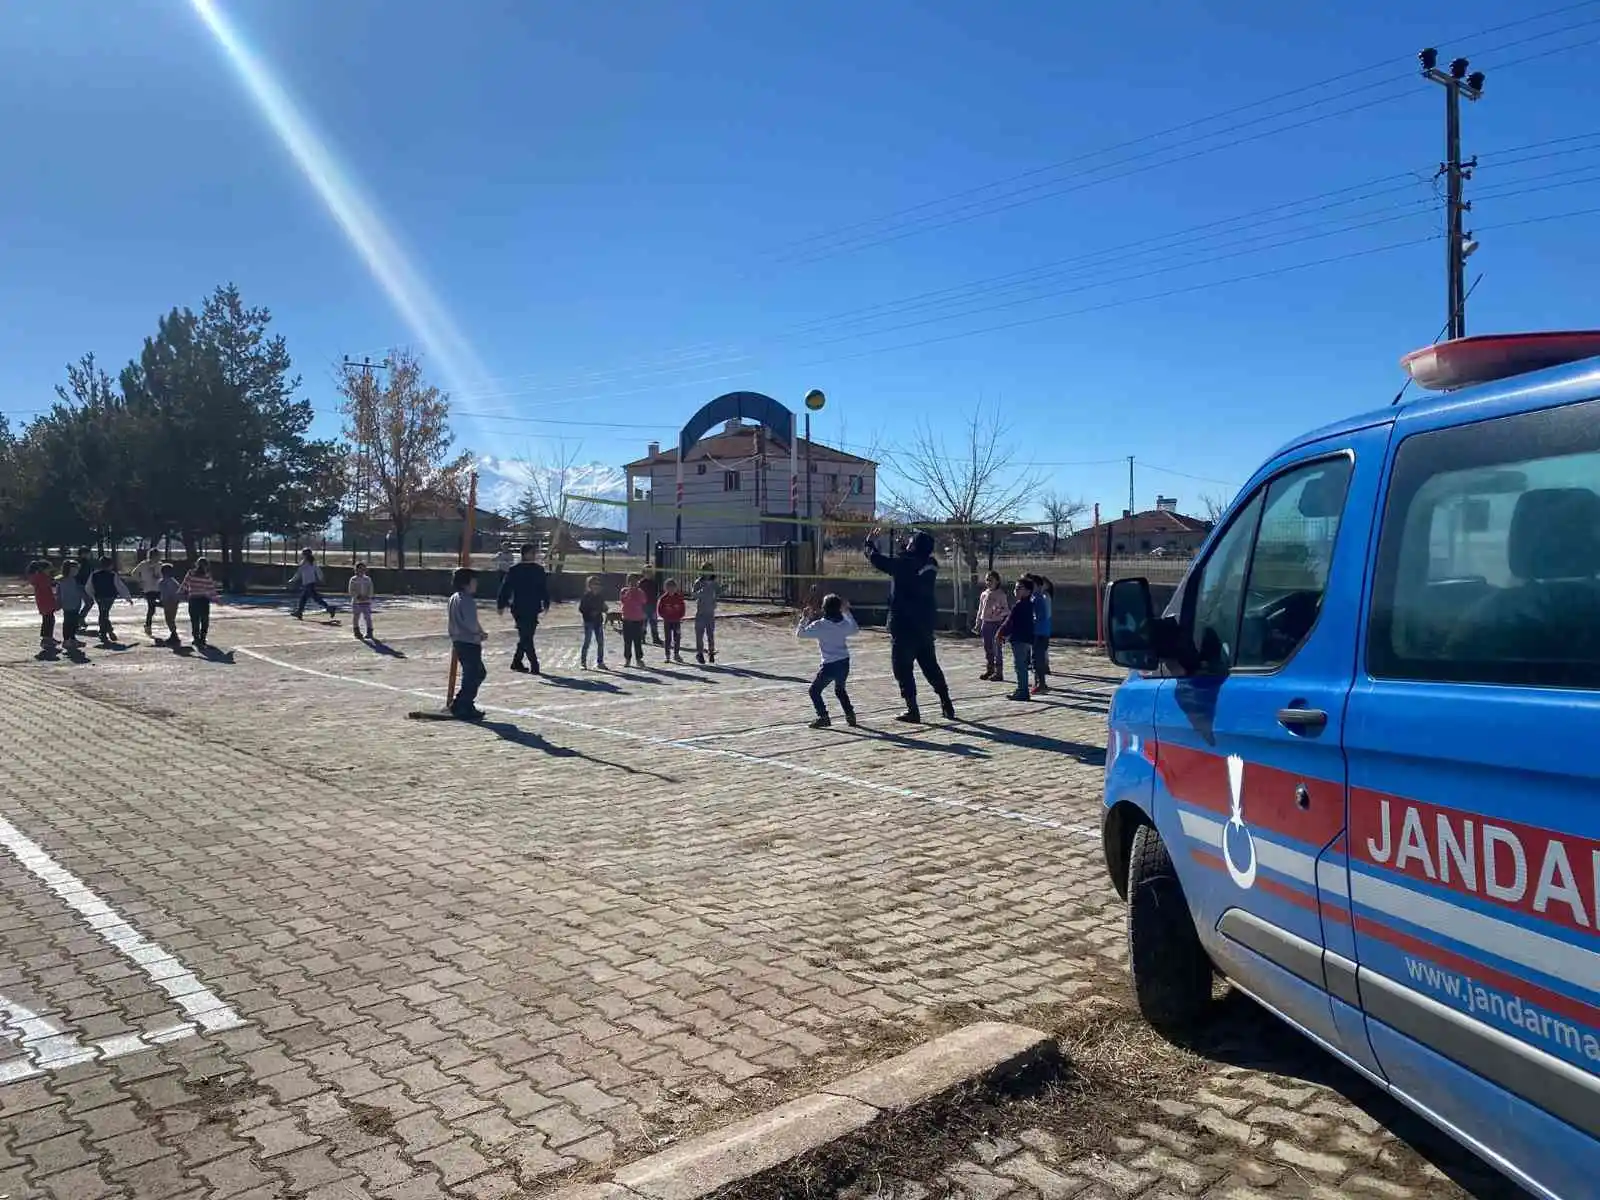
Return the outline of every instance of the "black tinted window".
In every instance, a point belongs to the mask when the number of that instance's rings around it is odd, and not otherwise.
[[[1353,464],[1347,456],[1310,464],[1279,477],[1269,485],[1251,560],[1234,666],[1241,668],[1275,668],[1286,662],[1310,633],[1320,612]]]
[[[1399,448],[1381,535],[1368,654],[1369,669],[1378,676],[1424,680],[1583,688],[1600,687],[1600,401],[1411,436]]]

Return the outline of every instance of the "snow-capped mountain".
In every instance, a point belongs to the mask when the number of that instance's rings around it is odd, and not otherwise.
[[[556,491],[553,469],[523,460],[481,454],[476,461],[479,478],[479,506],[488,510],[506,512],[513,509],[524,492],[535,481],[537,473],[544,473],[549,491]],[[564,487],[567,493],[619,501],[626,500],[626,475],[620,468],[602,463],[574,464],[567,474]],[[619,505],[596,505],[592,524],[621,529],[626,527],[625,509]]]

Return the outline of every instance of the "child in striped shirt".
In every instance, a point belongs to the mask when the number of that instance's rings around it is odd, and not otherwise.
[[[204,650],[207,646],[212,602],[218,594],[217,581],[210,575],[208,558],[202,557],[196,560],[194,567],[186,576],[182,585],[182,592],[188,596],[188,609],[192,639],[195,645]]]

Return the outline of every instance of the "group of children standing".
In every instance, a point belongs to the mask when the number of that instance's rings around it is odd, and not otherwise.
[[[663,661],[683,663],[681,626],[688,616],[688,600],[695,601],[694,629],[696,662],[703,664],[716,662],[715,624],[719,589],[716,575],[707,565],[686,594],[675,579],[666,580],[658,597],[653,595],[653,580],[647,575],[628,576],[618,596],[625,666],[644,665],[644,640],[647,626],[651,629],[653,643],[663,647]],[[587,670],[591,643],[595,646],[597,668],[605,669],[605,625],[610,606],[601,592],[600,577],[590,576],[578,605],[584,633],[579,662]]]
[[[687,594],[681,590],[676,580],[667,580],[652,604],[648,576],[628,576],[618,595],[624,651],[624,667],[643,666],[645,628],[659,620],[662,636],[652,639],[663,648],[664,661],[683,663],[681,628],[690,598],[695,601],[695,658],[702,664],[716,661],[715,623],[719,590],[716,576],[708,564]],[[450,704],[450,712],[464,720],[481,720],[484,715],[474,702],[487,673],[481,649],[486,637],[476,613],[477,571],[463,567],[454,572],[448,610],[448,630],[462,673],[459,687]],[[538,616],[550,607],[543,569],[516,574],[521,567],[533,568],[536,547],[525,545],[521,563],[507,569],[497,600],[501,612],[510,607],[517,618],[520,639],[510,669],[540,673],[533,642]],[[577,605],[584,630],[579,662],[588,670],[590,647],[594,646],[596,668],[605,669],[605,624],[610,611],[599,576],[589,576]]]
[[[1021,576],[1016,583],[1014,596],[1007,591],[998,572],[991,570],[986,577],[986,587],[981,595],[974,630],[983,638],[986,666],[982,680],[1004,681],[1003,655],[1005,646],[1009,643],[1017,684],[1009,698],[1025,701],[1032,695],[1048,692],[1049,648],[1052,631],[1053,584],[1045,577],[1032,573]],[[1033,688],[1029,689],[1030,668],[1033,676]]]
[[[41,619],[40,645],[48,650],[58,644],[55,637],[56,613],[62,614],[63,638],[60,644],[71,651],[84,647],[78,636],[92,610],[97,614],[97,634],[102,646],[118,642],[111,618],[112,606],[119,599],[132,606],[133,596],[110,556],[102,556],[93,569],[86,560],[65,559],[60,575],[52,574],[51,562],[43,558],[29,563],[27,575]],[[210,575],[208,559],[199,558],[180,583],[173,563],[161,561],[160,552],[153,548],[132,572],[146,603],[144,632],[159,644],[176,648],[181,645],[175,622],[180,603],[186,598],[193,642],[202,649],[207,646],[211,604],[218,591],[217,581]],[[169,637],[154,637],[153,626],[158,610],[163,614]]]

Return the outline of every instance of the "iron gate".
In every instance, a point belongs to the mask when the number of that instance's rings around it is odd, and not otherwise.
[[[704,570],[715,572],[719,582],[719,594],[727,599],[763,601],[792,606],[798,593],[799,546],[791,541],[773,545],[704,547],[658,543],[655,549],[655,564],[660,580],[674,578],[685,591]]]

